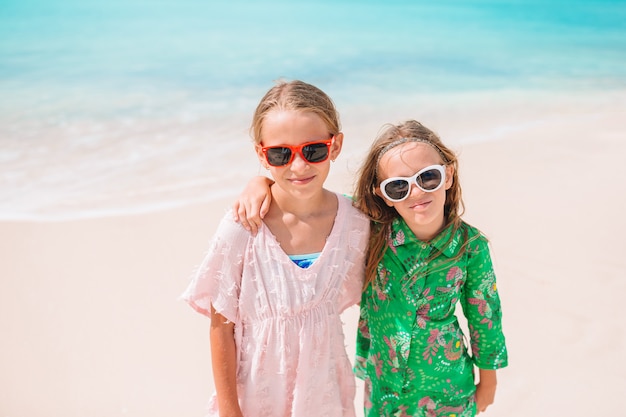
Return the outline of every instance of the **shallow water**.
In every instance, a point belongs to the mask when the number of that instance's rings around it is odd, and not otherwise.
[[[622,89],[626,84],[626,1],[516,1],[504,3],[488,1],[441,1],[433,4],[410,1],[225,2],[183,1],[6,0],[0,3],[0,219],[33,219],[48,220],[129,213],[193,203],[235,194],[245,179],[259,172],[250,144],[248,124],[257,101],[276,78],[301,79],[321,87],[335,99],[343,116],[355,121],[364,105],[372,112],[409,95],[443,95],[453,102],[455,94],[494,93],[512,89],[534,91],[596,91]],[[358,139],[366,147],[375,132]]]

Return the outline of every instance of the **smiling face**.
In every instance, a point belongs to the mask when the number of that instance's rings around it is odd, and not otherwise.
[[[322,191],[323,185],[329,173],[331,160],[335,159],[340,152],[343,138],[341,133],[336,134],[327,159],[319,163],[311,163],[303,159],[300,154],[296,153],[290,163],[279,167],[275,167],[268,164],[262,151],[262,147],[286,145],[294,146],[309,142],[327,140],[332,136],[324,121],[315,113],[303,111],[274,109],[267,113],[264,119],[260,134],[261,144],[256,146],[257,153],[262,164],[269,169],[278,187],[272,191],[273,194],[278,193],[277,197],[284,195],[300,198],[310,198]]]
[[[388,206],[393,207],[406,222],[418,239],[425,241],[429,240],[436,236],[445,225],[444,208],[446,197],[446,191],[452,186],[453,170],[452,166],[446,166],[445,184],[434,192],[425,192],[412,183],[409,197],[399,202],[393,202],[385,198],[378,187],[375,192],[382,198]],[[440,155],[433,147],[428,144],[417,142],[408,142],[388,150],[380,159],[378,167],[378,177],[381,182],[388,178],[395,177],[410,177],[426,167],[440,164],[444,164]]]

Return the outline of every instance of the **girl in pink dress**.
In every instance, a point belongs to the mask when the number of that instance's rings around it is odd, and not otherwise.
[[[251,129],[259,161],[271,172],[275,183],[271,188],[271,205],[258,232],[254,235],[233,220],[232,211],[224,216],[213,239],[208,253],[183,297],[197,311],[212,318],[210,331],[212,364],[216,391],[210,402],[210,415],[245,417],[328,416],[337,417],[354,416],[355,381],[345,347],[340,313],[360,300],[369,230],[369,220],[352,206],[350,199],[323,188],[331,163],[340,153],[343,140],[337,112],[331,99],[318,88],[300,81],[278,83],[266,93],[255,112]]]

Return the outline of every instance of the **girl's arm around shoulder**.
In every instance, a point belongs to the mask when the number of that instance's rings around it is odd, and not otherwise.
[[[262,220],[269,210],[272,197],[270,188],[275,181],[263,176],[257,176],[249,182],[232,207],[233,218],[236,222],[240,222],[246,230],[248,230],[255,236],[262,224]]]
[[[211,306],[211,320],[210,337],[212,366],[220,416],[243,417],[239,404],[238,398],[236,377],[237,365],[237,358],[236,347],[234,337],[234,323],[228,320],[220,314]]]

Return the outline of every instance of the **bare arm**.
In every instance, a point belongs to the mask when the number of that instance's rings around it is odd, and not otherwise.
[[[228,321],[225,317],[215,311],[211,305],[211,324],[210,333],[212,366],[217,396],[220,417],[244,417],[239,406],[236,382],[236,371],[237,367],[236,350],[234,335],[234,323]]]
[[[486,411],[487,407],[494,402],[497,383],[496,370],[479,369],[480,380],[476,389],[476,396],[477,414]]]
[[[255,236],[261,224],[263,217],[268,213],[271,201],[271,193],[270,188],[274,181],[264,176],[256,176],[247,185],[236,201],[233,205],[233,217],[236,222],[240,222],[245,229],[251,231]]]

